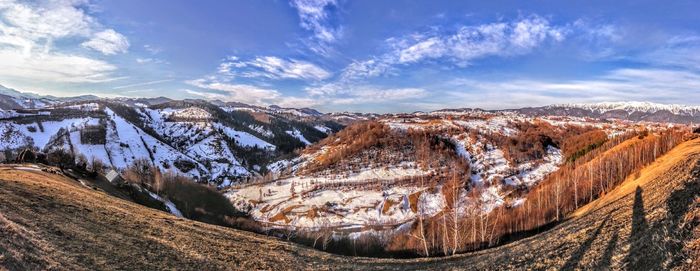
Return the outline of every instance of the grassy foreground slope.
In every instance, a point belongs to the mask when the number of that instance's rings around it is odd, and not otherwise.
[[[0,166],[0,270],[34,270],[45,269],[68,270],[122,269],[151,270],[157,269],[208,270],[311,269],[315,270],[372,269],[400,270],[421,269],[457,270],[466,269],[492,270],[517,269],[625,269],[633,270],[670,269],[690,270],[700,264],[700,234],[698,226],[700,214],[700,138],[680,145],[635,176],[631,177],[616,190],[584,207],[568,220],[541,234],[496,248],[458,256],[443,258],[404,260],[357,258],[333,255],[256,234],[191,221],[129,202],[86,187],[71,179],[23,166]]]

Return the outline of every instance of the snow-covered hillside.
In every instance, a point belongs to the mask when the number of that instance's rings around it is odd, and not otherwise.
[[[29,147],[42,151],[48,151],[54,148],[62,148],[83,156],[89,161],[96,159],[111,167],[122,170],[130,166],[137,160],[146,159],[164,171],[171,171],[224,187],[267,172],[267,166],[281,156],[319,140],[335,130],[320,131],[317,127],[327,127],[321,122],[303,122],[288,120],[278,115],[265,116],[269,122],[262,122],[247,114],[238,112],[230,113],[212,104],[201,102],[151,106],[139,103],[104,101],[91,101],[56,104],[41,110],[18,113],[12,110],[0,111],[0,124],[0,150],[19,150]]]
[[[501,205],[517,205],[523,203],[522,192],[534,187],[549,174],[558,170],[567,157],[557,145],[567,138],[588,131],[601,130],[611,138],[634,128],[624,123],[605,123],[577,117],[530,117],[510,112],[493,113],[480,110],[461,110],[456,112],[446,111],[383,116],[374,125],[358,128],[349,128],[321,142],[320,146],[311,147],[298,158],[277,162],[270,168],[282,175],[278,180],[232,187],[226,194],[239,209],[246,211],[255,219],[272,228],[316,229],[325,227],[346,232],[365,232],[379,229],[396,230],[420,217],[430,217],[442,211],[450,204],[446,196],[450,178],[459,177],[464,186],[458,193],[461,212],[481,211],[488,212]],[[395,146],[390,142],[418,136],[433,142],[425,145],[434,156],[423,158],[417,141],[408,140]],[[542,142],[530,146],[531,137]],[[337,160],[333,153],[343,154]]]

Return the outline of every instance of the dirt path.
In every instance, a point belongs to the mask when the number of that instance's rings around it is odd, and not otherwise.
[[[437,270],[612,269],[644,270],[655,269],[671,269],[690,270],[699,263],[697,251],[689,248],[699,235],[697,225],[700,214],[700,139],[682,144],[640,174],[640,178],[627,180],[617,192],[611,193],[572,218],[544,233],[493,249],[452,257],[429,259],[401,260],[359,258],[336,256],[264,236],[183,219],[122,200],[93,189],[88,189],[73,180],[41,171],[0,167],[0,269],[19,270],[53,269],[58,270],[102,270],[106,269],[151,270],[175,269],[186,270],[416,270],[433,269]]]

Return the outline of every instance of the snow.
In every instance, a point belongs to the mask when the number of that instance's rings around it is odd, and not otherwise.
[[[204,171],[204,167],[196,161],[154,138],[116,114],[110,109],[106,107],[105,112],[111,119],[115,123],[108,123],[107,128],[107,144],[105,148],[110,157],[111,164],[116,168],[123,169],[129,166],[137,159],[149,159],[153,155],[153,163],[166,172],[168,169],[173,170],[177,173],[186,174],[196,178],[200,176],[198,169]],[[193,162],[198,167],[188,172],[181,172],[178,168],[174,167],[174,162],[178,159],[187,160]],[[166,169],[164,164],[168,164]]]
[[[99,104],[95,103],[82,103],[84,104],[67,105],[63,106],[59,106],[59,108],[70,109],[79,110],[88,112],[92,111],[96,111],[100,110],[100,108]]]
[[[0,109],[0,119],[10,118],[15,116],[15,111],[7,110],[8,111]]]
[[[259,133],[264,136],[269,138],[273,138],[274,137],[274,133],[271,131],[261,126],[252,124],[248,126],[251,129]]]
[[[274,222],[280,226],[311,227],[385,225],[393,225],[412,220],[418,215],[411,210],[408,201],[408,195],[425,190],[416,186],[392,186],[381,189],[363,189],[359,186],[343,188],[347,185],[367,183],[374,184],[378,181],[389,181],[411,176],[418,176],[430,173],[412,168],[413,165],[406,163],[399,166],[388,168],[367,168],[358,173],[347,176],[326,175],[321,177],[292,177],[278,180],[274,182],[248,186],[230,190],[226,195],[239,210],[251,210],[251,215],[257,220],[266,222],[286,209],[293,208],[287,215],[289,222],[280,221]],[[419,203],[420,215],[433,215],[441,210],[445,205],[444,197],[438,189],[435,193],[423,192]],[[318,216],[312,219],[307,217],[308,211],[328,208],[328,212],[317,211]],[[321,184],[341,184],[345,185],[321,188]],[[384,205],[391,201],[391,205],[384,213]],[[263,202],[253,203],[261,198]]]
[[[47,145],[51,138],[53,136],[62,128],[70,129],[73,128],[82,127],[86,125],[96,125],[99,120],[92,118],[87,118],[83,119],[68,119],[57,121],[41,122],[44,129],[43,133],[36,124],[31,124],[17,125],[22,127],[30,134],[34,141],[34,145],[40,148],[42,148]],[[32,133],[28,131],[28,126],[33,126],[36,128],[36,132]]]
[[[44,128],[43,133],[36,123],[26,124],[19,124],[12,122],[0,122],[0,134],[3,138],[0,142],[0,148],[10,148],[13,149],[31,145],[43,150],[51,140],[58,132],[62,128],[66,129],[69,131],[75,131],[87,125],[96,125],[100,120],[93,118],[76,119],[66,119],[59,121],[46,121],[41,123]],[[31,132],[30,129],[35,130],[35,132]]]
[[[74,131],[70,133],[70,140],[72,144],[74,153],[84,155],[88,160],[88,162],[91,162],[93,158],[100,160],[100,161],[108,163],[110,160],[104,145],[90,145],[81,143],[80,135],[80,131]]]
[[[188,150],[188,155],[199,159],[196,160],[201,161],[207,158],[213,158],[211,164],[210,172],[212,180],[222,176],[240,176],[249,175],[249,172],[238,162],[224,141],[217,140],[212,136],[210,136],[192,146]],[[220,162],[222,161],[228,161],[226,162]]]
[[[419,168],[412,162],[401,162],[401,163],[387,167],[371,168],[366,168],[362,169],[358,172],[341,175],[325,175],[328,177],[307,177],[312,179],[316,182],[336,182],[340,181],[345,182],[360,182],[368,180],[387,180],[416,176],[426,175],[430,173],[429,171],[425,171]]]
[[[254,147],[268,150],[273,151],[276,149],[276,146],[265,141],[246,132],[238,131],[234,129],[217,123],[215,126],[218,129],[222,129],[227,136],[236,140],[236,143],[242,146],[249,147]]]
[[[207,120],[212,118],[212,115],[207,111],[201,108],[195,107],[188,107],[188,108],[176,110],[172,111],[171,116],[178,118],[187,119]]]
[[[178,217],[183,217],[182,213],[177,209],[175,204],[169,200],[166,200],[164,203],[169,212]]]
[[[520,178],[519,182],[516,181],[512,184],[523,184],[529,187],[532,186],[539,181],[545,178],[549,174],[554,172],[559,169],[559,165],[563,162],[563,158],[562,154],[560,150],[552,146],[547,146],[547,155],[543,158],[544,162],[536,167],[529,169],[530,163],[524,164],[520,166],[520,172],[519,176]]]
[[[516,134],[516,130],[510,127],[510,122],[514,120],[514,118],[507,116],[495,116],[497,117],[492,117],[485,120],[480,119],[466,120],[457,120],[453,121],[456,125],[467,128],[480,131],[487,131],[491,133],[499,133],[507,136],[511,136]]]
[[[516,207],[522,205],[527,200],[524,198],[518,198],[514,200],[513,200],[511,204],[512,207]]]
[[[306,145],[311,145],[312,143],[306,139],[303,135],[298,129],[294,128],[294,129],[290,131],[286,131],[286,133],[296,138]]]
[[[323,125],[315,125],[314,128],[319,131],[327,134],[331,134],[333,131],[332,129]]]
[[[209,161],[205,170],[209,172],[209,179],[222,181],[220,186],[232,184],[232,178],[243,176],[250,176],[252,173],[242,166],[241,162],[232,152],[226,137],[234,140],[241,147],[255,147],[274,151],[276,146],[245,132],[239,131],[214,121],[201,121],[208,113],[198,108],[189,108],[185,111],[189,114],[183,115],[183,110],[178,110],[169,108],[155,110],[144,108],[141,113],[146,122],[159,134],[172,142],[173,146],[179,146],[179,151],[198,161]],[[179,113],[182,120],[172,121],[168,117]]]
[[[445,198],[443,194],[439,190],[435,193],[431,193],[427,192],[422,193],[419,198],[419,212],[426,216],[432,216],[440,212],[447,206]]]
[[[496,208],[500,206],[504,203],[504,197],[499,192],[499,188],[496,186],[491,186],[485,189],[484,189],[482,193],[480,198],[482,206],[481,207],[483,213],[489,213]]]
[[[165,199],[150,191],[146,190],[151,197],[155,199],[164,203],[166,207],[167,210],[172,214],[178,217],[183,217],[182,213],[177,208],[175,204],[169,200]]]
[[[693,116],[700,113],[700,106],[689,106],[677,104],[664,104],[648,102],[631,101],[629,102],[605,102],[589,104],[565,104],[553,105],[549,107],[562,107],[579,108],[593,111],[603,113],[610,111],[617,110],[627,111],[629,113],[638,112],[653,113],[664,110],[668,111],[674,114],[685,114]]]
[[[4,122],[0,124],[0,136],[2,137],[0,141],[0,148],[4,150],[5,149],[16,149],[21,147],[28,146],[32,145],[32,138],[26,135],[26,130],[21,130],[13,123],[8,122]]]
[[[385,119],[381,121],[389,126],[393,130],[403,131],[407,131],[408,129],[421,130],[428,128],[429,121],[422,119],[418,118],[404,119],[396,119],[390,118],[392,119]]]

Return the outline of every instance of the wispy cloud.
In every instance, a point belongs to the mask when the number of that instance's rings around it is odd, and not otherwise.
[[[291,79],[314,80],[322,80],[330,77],[331,73],[320,67],[312,63],[300,60],[290,59],[284,59],[272,56],[265,56],[257,57],[251,60],[243,61],[234,56],[230,56],[218,66],[218,72],[223,75],[238,77],[263,77],[273,79]]]
[[[68,42],[78,39],[88,39],[82,44],[88,48],[94,49],[106,54],[125,52],[128,47],[128,42],[124,36],[111,29],[106,30],[91,16],[83,9],[87,1],[47,1],[31,2],[6,0],[0,2],[0,60],[0,76],[6,78],[36,81],[81,83],[102,82],[116,80],[111,74],[118,68],[104,60],[94,59],[87,56],[80,55],[73,51],[64,52],[54,47],[54,42],[60,40]]]
[[[103,61],[80,56],[60,53],[49,53],[35,52],[28,56],[23,54],[20,50],[7,49],[0,49],[0,77],[9,78],[16,78],[34,81],[58,82],[71,83],[91,83],[112,81],[118,78],[112,77],[112,72],[116,71],[118,67]]]
[[[148,57],[150,58],[137,58],[135,59],[136,63],[141,64],[170,64],[169,62],[162,59],[156,58],[152,58]]]
[[[661,47],[632,57],[632,59],[656,66],[663,67],[668,67],[680,69],[686,69],[696,71],[700,71],[700,36],[690,35],[692,36],[676,36],[672,37]]]
[[[154,46],[155,45],[145,44],[147,45],[143,45],[143,48],[150,53],[154,55],[158,54],[162,52],[162,48]]]
[[[218,99],[226,101],[233,101],[261,105],[267,105],[279,98],[282,95],[276,90],[263,88],[251,85],[243,84],[235,84],[219,82],[213,79],[197,79],[185,82],[188,84],[208,91],[196,90],[189,90],[188,93],[206,98],[207,99]]]
[[[395,88],[364,84],[362,85],[338,83],[327,83],[319,85],[307,87],[305,90],[310,97],[322,101],[326,104],[337,104],[382,103],[427,97],[428,93],[425,89],[419,88]]]
[[[456,79],[437,87],[447,94],[444,103],[450,106],[457,107],[472,106],[490,108],[511,108],[527,106],[547,105],[557,103],[581,102],[624,101],[634,100],[643,101],[653,101],[671,103],[696,104],[700,103],[700,74],[686,71],[661,69],[616,69],[605,74],[589,80],[540,80],[516,79],[493,81],[482,81],[467,79]]]
[[[334,8],[338,8],[336,0],[293,0],[289,3],[298,11],[301,27],[313,33],[311,40],[307,42],[310,49],[316,53],[323,55],[328,55],[331,50],[330,45],[336,42],[342,35],[342,28],[333,25],[331,22],[330,14]]]
[[[152,85],[174,81],[171,79],[166,79],[162,80],[158,80],[145,82],[132,84],[119,86],[113,87],[113,89],[121,89],[137,87]]]
[[[356,61],[347,66],[343,73],[343,77],[352,79],[357,78],[379,76],[391,71],[398,65],[405,65],[430,60],[442,59],[453,63],[459,66],[467,66],[474,60],[491,56],[499,56],[504,57],[524,54],[548,42],[558,42],[564,40],[567,33],[567,26],[554,26],[546,19],[535,14],[526,18],[509,22],[502,22],[458,27],[457,31],[449,32],[436,30],[388,39],[387,43],[391,50],[383,55],[363,61]]]

